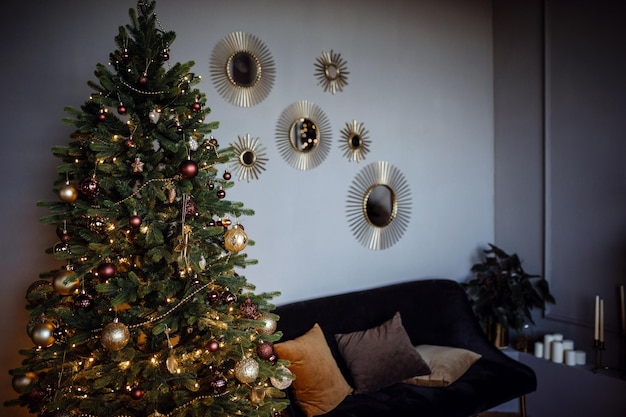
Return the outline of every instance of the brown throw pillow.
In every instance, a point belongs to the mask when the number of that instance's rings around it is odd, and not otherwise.
[[[341,373],[329,348],[320,326],[316,323],[307,333],[295,339],[275,344],[274,348],[279,358],[290,361],[289,369],[295,376],[292,387],[295,400],[308,417],[327,413],[336,407],[352,390]]]
[[[335,335],[341,354],[351,373],[355,388],[355,393],[365,393],[372,392],[414,376],[429,374],[430,370],[413,345],[402,324],[400,313],[396,312],[392,318],[379,326],[367,330]]]
[[[465,349],[452,347],[429,345],[420,345],[415,348],[431,369],[430,375],[418,376],[405,380],[405,382],[417,385],[425,386],[438,387],[446,386],[453,383],[465,373],[473,363],[480,359],[481,355],[472,351]]]

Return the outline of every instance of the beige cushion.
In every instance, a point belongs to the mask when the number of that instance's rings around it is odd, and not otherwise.
[[[423,386],[439,387],[448,385],[453,383],[465,373],[473,363],[480,359],[481,355],[472,351],[465,349],[452,347],[429,345],[419,345],[415,349],[427,364],[432,372],[428,375],[415,376],[404,381],[404,382]]]
[[[320,326],[316,323],[307,333],[295,339],[275,344],[274,349],[279,358],[290,361],[289,369],[295,376],[292,387],[295,400],[308,417],[324,414],[335,408],[345,397],[351,393],[352,389],[341,373],[332,355]]]
[[[413,345],[402,324],[400,313],[396,312],[393,317],[381,325],[362,331],[335,335],[339,350],[349,369],[354,383],[355,393],[364,393],[376,391],[387,386],[400,382],[409,377],[427,374],[431,371]]]

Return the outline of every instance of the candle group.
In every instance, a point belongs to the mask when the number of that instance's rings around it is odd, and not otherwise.
[[[569,339],[564,339],[562,334],[545,334],[542,341],[535,342],[534,349],[534,357],[550,360],[555,363],[565,363],[570,366],[579,365],[585,365],[586,359],[585,351],[574,350],[574,341]]]

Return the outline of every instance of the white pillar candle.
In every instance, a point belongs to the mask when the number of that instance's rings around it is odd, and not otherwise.
[[[599,327],[599,340],[600,342],[604,342],[604,300],[600,298],[600,306]]]
[[[586,352],[581,350],[577,350],[575,351],[576,357],[576,365],[586,365]]]
[[[553,335],[553,340],[556,341],[563,341],[564,337],[563,334],[556,333],[554,334]]]
[[[565,339],[562,341],[563,345],[563,350],[566,351],[570,350],[574,350],[574,344],[573,340],[567,339]]]
[[[619,289],[619,305],[620,319],[622,327],[622,337],[626,337],[626,296],[624,293],[624,286],[620,284]]]
[[[595,305],[594,326],[594,340],[599,340],[599,324],[600,306],[599,295],[596,295],[595,300]]]
[[[555,363],[563,363],[563,356],[564,358],[563,349],[563,343],[560,341],[553,341],[551,344],[551,360]]]
[[[543,355],[544,359],[550,359],[551,348],[551,344],[554,339],[554,338],[552,334],[547,334],[545,335],[544,336],[544,344],[543,342],[544,348]]]
[[[544,352],[544,347],[543,343],[538,341],[539,342],[535,342],[534,347],[534,356],[538,358],[543,358]]]
[[[565,350],[565,363],[570,366],[575,366],[576,364],[576,351],[571,350],[567,350],[566,352]]]

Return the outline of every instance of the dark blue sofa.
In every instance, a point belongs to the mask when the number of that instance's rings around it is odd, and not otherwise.
[[[351,384],[351,375],[339,352],[334,335],[368,329],[381,324],[399,310],[405,328],[413,345],[427,344],[465,348],[483,355],[456,382],[444,387],[428,387],[397,383],[373,393],[348,395],[336,408],[324,416],[329,417],[469,417],[534,391],[537,383],[535,374],[533,370],[509,357],[488,340],[479,326],[468,302],[466,294],[457,281],[445,279],[429,279],[399,283],[375,288],[291,303],[277,306],[275,313],[279,315],[278,329],[284,333],[281,341],[293,339],[305,333],[316,323],[321,326],[331,351],[347,382]],[[285,414],[291,417],[305,416],[292,398],[291,404]]]

